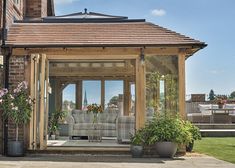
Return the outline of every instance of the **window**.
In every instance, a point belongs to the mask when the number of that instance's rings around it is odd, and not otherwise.
[[[67,109],[68,105],[70,108],[71,109],[75,109],[76,102],[75,101],[75,84],[69,84],[69,85],[65,87],[62,94],[63,100],[62,99],[63,103],[63,109]]]
[[[82,98],[83,96],[82,105],[83,109],[86,108],[87,105],[95,103],[99,105],[101,104],[101,81],[99,80],[84,80],[83,83],[83,94]]]
[[[122,113],[123,109],[123,105],[124,107],[123,100],[123,80],[106,80],[105,83],[105,108],[109,107],[118,108]]]

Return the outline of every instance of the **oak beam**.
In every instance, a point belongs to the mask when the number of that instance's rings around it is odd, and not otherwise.
[[[48,59],[65,59],[69,58],[74,59],[119,59],[128,58],[133,59],[138,57],[139,53],[139,47],[88,47],[66,48],[60,47],[58,48],[13,48],[13,55],[19,56],[24,55],[29,55],[33,53],[45,53],[48,57]],[[178,47],[145,47],[145,55],[147,56],[162,55],[178,55],[178,49],[180,46]],[[187,49],[188,56],[189,55],[195,51],[189,47]]]
[[[105,80],[103,79],[101,79],[101,105],[103,108],[104,110],[105,106]]]
[[[134,75],[135,70],[134,69],[134,68],[129,67],[128,69],[124,67],[120,67],[104,68],[91,68],[73,67],[52,67],[51,65],[50,70],[50,76],[127,76]]]
[[[48,122],[49,110],[49,84],[50,86],[49,79],[49,62],[46,58],[45,65],[45,75],[46,87],[45,85],[46,89],[45,95],[46,97],[46,101],[43,102],[47,102],[46,103],[45,107],[46,105],[45,111],[46,109],[45,114],[45,126],[44,135],[46,138],[48,131],[48,126],[49,120]],[[45,149],[47,145],[47,140],[45,137],[44,144]]]
[[[76,109],[78,109],[82,110],[82,86],[83,88],[82,84],[82,80],[80,80],[76,82]]]
[[[142,64],[141,63],[139,58],[137,58],[136,61],[136,128],[137,130],[143,127],[145,123],[145,117],[146,109],[145,111],[146,105],[146,92],[145,85],[146,81],[145,76],[145,63],[144,65]]]
[[[124,116],[129,116],[130,110],[130,83],[126,78],[124,81]]]
[[[30,56],[30,84],[29,82],[30,90],[30,95],[33,100],[35,99],[35,65],[34,61],[35,55],[33,54],[31,55]],[[29,137],[29,149],[32,150],[34,149],[34,120],[36,104],[34,103],[33,102],[32,110],[32,114],[30,118],[30,122],[29,126],[30,124]]]
[[[45,110],[44,112],[45,106],[45,99],[44,101],[45,93],[45,66],[46,56],[47,55],[43,54],[41,56],[41,66],[40,70],[41,68],[40,79],[40,115],[39,132],[39,142],[40,150],[43,150],[45,148],[44,143],[44,134],[45,124],[44,126],[45,120]]]
[[[180,51],[180,54],[178,56],[178,61],[179,77],[178,81],[179,93],[179,114],[182,119],[186,119],[185,106],[185,58],[186,54],[183,52],[181,53]]]

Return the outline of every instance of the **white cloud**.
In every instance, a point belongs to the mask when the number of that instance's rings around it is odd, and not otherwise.
[[[212,73],[210,74],[215,74],[215,75],[224,73],[224,70],[212,70],[208,72]]]
[[[151,11],[151,14],[154,16],[162,16],[166,15],[166,11],[163,9],[155,9]]]
[[[80,0],[55,0],[55,2],[54,0],[55,4],[70,4],[74,2],[78,1]]]

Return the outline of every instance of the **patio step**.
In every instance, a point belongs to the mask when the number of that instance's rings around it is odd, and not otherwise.
[[[235,124],[194,124],[200,129],[235,129]]]
[[[200,131],[203,137],[235,137],[235,129],[200,129]]]
[[[199,124],[195,124],[200,130],[201,133],[203,137],[235,137],[235,124],[224,124],[208,123],[209,124],[205,123],[201,123]]]

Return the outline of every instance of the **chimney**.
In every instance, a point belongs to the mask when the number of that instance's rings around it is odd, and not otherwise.
[[[48,4],[47,0],[26,0],[26,15],[24,15],[28,18],[39,18],[46,17],[47,15],[47,4]]]

